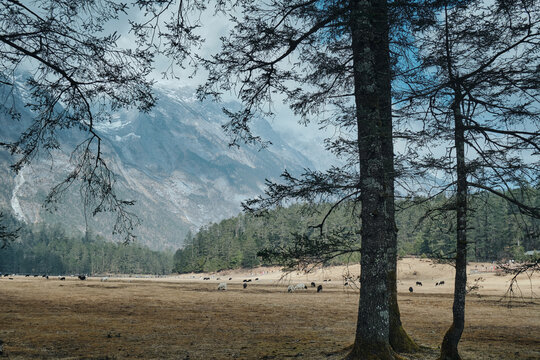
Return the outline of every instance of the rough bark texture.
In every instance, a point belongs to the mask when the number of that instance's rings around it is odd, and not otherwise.
[[[398,303],[397,288],[397,228],[395,220],[395,190],[394,185],[395,175],[394,162],[393,133],[391,97],[385,97],[380,100],[384,103],[384,115],[382,119],[383,132],[382,145],[382,150],[384,158],[384,162],[386,187],[385,199],[386,215],[386,225],[385,229],[388,243],[388,267],[387,280],[389,295],[389,341],[394,351],[399,352],[411,353],[419,351],[420,347],[416,344],[406,332],[402,325]],[[391,92],[391,87],[390,77],[387,77],[386,91]]]
[[[467,212],[467,172],[465,160],[465,152],[464,148],[465,144],[463,120],[460,109],[460,99],[459,88],[456,84],[455,93],[455,100],[453,106],[453,111],[455,126],[455,139],[457,170],[457,195],[456,199],[457,213],[457,237],[455,287],[454,292],[453,315],[453,323],[444,336],[441,348],[440,360],[460,360],[461,358],[458,352],[458,345],[464,328],[465,318],[465,308],[466,286],[467,277],[466,270],[467,246],[466,232],[467,224],[466,220]]]
[[[389,115],[388,108],[390,101],[390,65],[389,58],[387,9],[385,0],[356,1],[350,1],[351,11],[351,27],[354,69],[354,79],[360,170],[361,177],[360,186],[362,207],[361,211],[362,229],[361,283],[359,308],[355,343],[347,359],[394,359],[395,357],[389,343],[389,298],[387,281],[388,265],[388,246],[389,238],[386,225],[389,211],[385,200],[390,190],[385,175],[385,154],[383,150],[384,124],[383,117]]]
[[[390,263],[394,263],[393,270],[389,270],[388,275],[389,299],[389,310],[390,314],[389,333],[389,341],[392,348],[395,352],[410,353],[418,352],[420,348],[406,332],[401,322],[400,313],[397,298],[397,274],[395,265],[397,261],[397,257],[395,262],[390,259]]]

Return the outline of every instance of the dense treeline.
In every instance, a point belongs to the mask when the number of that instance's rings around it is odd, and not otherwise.
[[[469,249],[469,260],[484,261],[495,261],[507,258],[521,258],[526,250],[540,249],[540,220],[522,215],[516,206],[496,195],[484,193],[477,193],[471,196],[469,202],[470,209],[467,221],[468,225]],[[421,206],[412,207],[406,202],[401,202],[400,206],[405,209],[397,213],[396,220],[399,229],[398,236],[400,254],[425,255],[436,257],[443,257],[454,254],[455,248],[455,211],[432,211],[438,209],[447,207],[448,202],[446,197],[440,196]],[[525,196],[531,198],[530,202],[536,206],[540,205],[540,191],[530,189],[525,193],[516,191],[512,196],[519,198]]]
[[[191,272],[214,271],[224,269],[265,265],[257,255],[258,251],[272,244],[285,244],[290,242],[296,234],[310,234],[320,230],[313,228],[306,228],[306,224],[311,225],[317,225],[321,220],[325,211],[329,209],[330,204],[322,204],[313,209],[299,205],[295,205],[270,212],[264,216],[256,216],[249,214],[241,214],[236,217],[224,220],[219,223],[203,227],[196,235],[188,234],[183,248],[178,250],[174,255],[175,271],[182,273]],[[355,221],[345,209],[338,209],[327,221],[327,226],[331,228],[355,228]]]
[[[101,236],[73,234],[69,234],[59,225],[40,225],[36,226],[24,226],[18,231],[19,239],[0,250],[0,272],[5,273],[32,274],[98,274],[115,273],[128,274],[132,273],[143,274],[165,274],[170,273],[172,266],[172,254],[154,251],[142,246],[134,244],[125,245],[106,241]]]
[[[313,235],[320,231],[316,226],[320,223],[331,204],[322,204],[315,207],[297,204],[286,208],[280,208],[270,212],[265,216],[257,216],[245,214],[204,227],[196,235],[188,234],[184,247],[174,254],[174,271],[181,273],[190,272],[215,271],[225,269],[266,265],[256,254],[261,249],[290,242],[296,234]],[[540,249],[540,220],[522,216],[517,208],[503,199],[487,193],[478,193],[471,197],[471,210],[469,218],[469,229],[470,243],[469,260],[492,261],[508,258],[520,258],[526,250]],[[445,207],[449,199],[441,195],[423,203],[421,198],[405,201],[399,201],[396,221],[398,228],[398,249],[400,255],[413,255],[433,257],[451,257],[455,249],[455,213],[451,211],[437,210]],[[330,231],[338,229],[352,231],[359,229],[357,217],[351,216],[352,204],[336,210],[325,222],[325,229]],[[341,256],[334,259],[334,264],[348,260],[357,261],[359,254],[351,256]],[[532,190],[526,196],[532,196],[536,205],[540,205],[540,191]],[[524,194],[512,194],[517,197]]]

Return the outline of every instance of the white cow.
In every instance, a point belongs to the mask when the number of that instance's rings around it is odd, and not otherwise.
[[[223,291],[227,290],[227,284],[223,282],[218,285],[218,290],[223,290]]]

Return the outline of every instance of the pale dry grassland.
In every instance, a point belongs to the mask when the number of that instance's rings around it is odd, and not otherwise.
[[[333,267],[306,275],[294,273],[286,277],[275,267],[215,274],[193,274],[154,279],[130,278],[110,278],[106,283],[95,277],[85,281],[69,277],[65,280],[14,276],[13,280],[4,277],[0,279],[0,338],[4,343],[4,357],[12,359],[46,358],[53,359],[284,359],[291,358],[314,359],[341,359],[353,342],[358,302],[358,290],[343,287],[342,275],[349,271],[353,276],[358,275],[359,267]],[[479,293],[469,296],[467,304],[467,322],[460,349],[465,359],[540,359],[540,276],[521,278],[519,282],[523,297],[516,298],[509,307],[506,301],[499,301],[506,289],[510,276],[497,276],[493,273],[479,273],[489,268],[489,264],[469,264],[470,280],[482,277]],[[443,335],[451,322],[453,270],[450,266],[434,265],[428,260],[406,259],[399,262],[399,280],[400,304],[404,326],[414,339],[427,348],[422,353],[405,357],[412,359],[435,359]],[[305,282],[308,286],[311,281],[323,284],[324,290],[319,294],[312,288],[290,294],[285,291],[289,283]],[[218,282],[228,282],[228,291],[217,291]],[[246,289],[242,289],[242,279],[253,279]],[[434,286],[441,280],[445,281],[444,286]],[[210,281],[201,280],[206,276],[213,276]],[[423,286],[415,286],[416,281],[421,281]],[[415,289],[412,294],[407,290],[411,286]]]

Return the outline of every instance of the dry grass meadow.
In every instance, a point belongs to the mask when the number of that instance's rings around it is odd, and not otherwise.
[[[105,283],[94,277],[84,281],[69,277],[65,281],[19,276],[0,278],[0,339],[4,342],[3,357],[13,359],[122,359],[131,358],[154,359],[341,359],[353,341],[359,292],[343,285],[342,276],[348,272],[358,275],[359,268],[334,267],[309,274],[291,274],[285,277],[278,269],[256,269],[249,272],[172,276],[164,278],[110,278]],[[492,268],[487,264],[469,264],[470,280],[481,278],[478,292],[468,297],[466,327],[460,348],[464,359],[540,359],[540,276],[519,279],[521,293],[510,303],[500,300],[506,290],[510,277],[483,272]],[[400,305],[405,329],[425,348],[422,353],[405,356],[411,359],[436,359],[443,334],[451,322],[453,271],[449,266],[435,265],[426,260],[405,259],[399,262],[399,279]],[[319,294],[312,288],[290,294],[286,292],[287,284],[302,282],[308,284],[312,281],[323,284],[324,290]],[[228,282],[228,291],[217,291],[218,282]],[[242,279],[252,279],[247,288],[242,289]],[[443,286],[434,286],[441,280],[446,281]],[[412,294],[407,290],[411,285],[415,289]],[[421,281],[423,286],[415,286],[416,281]],[[201,280],[210,275],[211,280]]]

